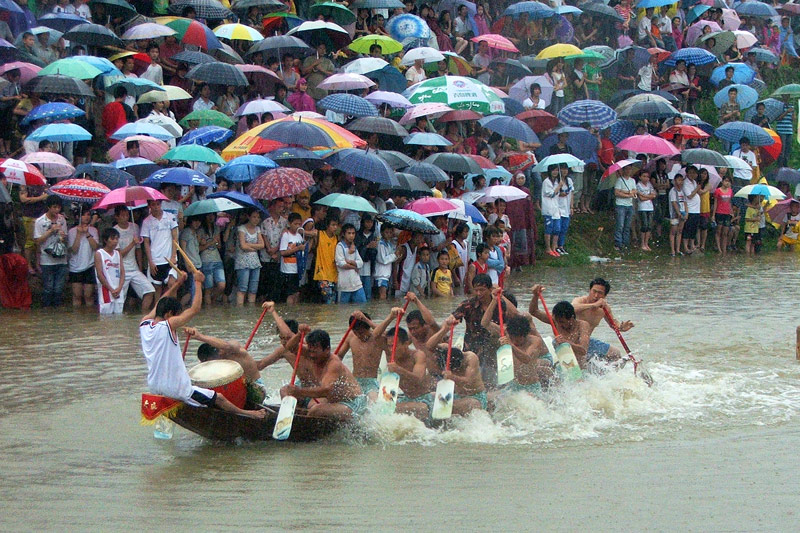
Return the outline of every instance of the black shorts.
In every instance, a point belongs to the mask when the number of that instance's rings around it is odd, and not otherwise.
[[[281,273],[282,291],[286,296],[290,296],[295,294],[299,292],[299,274],[293,274]]]
[[[700,219],[698,223],[698,229],[703,230],[708,230],[709,228],[710,215],[706,216],[705,216],[701,214]]]
[[[716,222],[720,226],[727,227],[731,227],[732,215],[726,214],[715,214]]]
[[[161,265],[156,265],[157,268],[155,273],[149,271],[148,273],[153,283],[157,285],[161,285],[165,283],[171,268],[169,264],[165,264]]]
[[[198,387],[194,387],[191,395],[191,399],[199,404],[203,406],[210,407],[214,406],[216,402],[217,392],[212,390],[204,389],[198,390]],[[207,395],[207,392],[214,393],[210,396]]]
[[[96,281],[95,268],[91,267],[83,271],[79,272],[69,272],[69,283],[79,283],[84,284],[95,285]]]
[[[701,217],[700,213],[689,213],[682,232],[682,239],[695,239],[700,221]]]

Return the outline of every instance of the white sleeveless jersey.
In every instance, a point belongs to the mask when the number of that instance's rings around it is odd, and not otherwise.
[[[402,245],[404,246],[406,250],[405,258],[402,264],[402,272],[400,290],[402,294],[409,290],[412,271],[416,263],[416,252],[412,252],[410,245],[406,243]]]
[[[177,338],[173,333],[166,320],[155,322],[151,320],[145,320],[140,325],[140,334],[143,352],[148,366],[148,376],[147,381],[149,389],[153,393],[184,401],[189,399],[193,391],[191,381],[183,360]]]
[[[105,276],[110,286],[115,288],[119,286],[121,274],[120,267],[121,259],[119,251],[115,249],[111,255],[102,248],[96,252],[100,254],[102,269]],[[97,283],[101,290],[103,303],[109,303],[112,298],[109,290],[100,283],[100,279],[96,271]]]

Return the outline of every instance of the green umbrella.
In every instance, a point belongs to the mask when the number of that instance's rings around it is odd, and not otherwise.
[[[343,5],[334,2],[326,1],[312,5],[309,10],[309,18],[313,19],[318,17],[321,13],[327,21],[330,16],[337,25],[344,26],[354,23],[357,20],[355,14]]]
[[[93,7],[102,4],[105,15],[113,17],[119,16],[126,20],[137,15],[137,11],[136,8],[125,0],[91,0],[90,3]],[[103,21],[100,23],[104,23],[107,21]]]
[[[605,56],[598,52],[590,50],[584,50],[581,54],[577,54],[570,56],[566,56],[565,59],[567,61],[573,61],[577,59],[582,59],[586,62],[590,62],[594,63],[603,62],[607,60]]]
[[[172,148],[161,157],[166,160],[204,162],[210,164],[215,164],[224,165],[225,161],[217,153],[210,149],[201,145],[192,144],[188,145],[180,145]]]
[[[235,125],[234,121],[225,114],[215,110],[197,110],[199,111],[194,111],[185,116],[179,123],[180,124],[185,127],[190,127],[189,122],[192,121],[197,121],[200,126],[217,126],[228,129]]]
[[[207,199],[195,202],[188,206],[183,213],[185,217],[192,216],[209,214],[210,213],[216,213],[224,211],[231,211],[244,208],[242,206],[226,198],[219,198]]]
[[[411,87],[407,96],[412,104],[435,103],[442,103],[454,109],[471,110],[482,114],[503,113],[505,109],[505,105],[499,96],[489,87],[473,78],[447,75],[425,80]]]
[[[90,80],[103,73],[96,67],[86,62],[73,58],[65,58],[53,62],[48,65],[39,71],[37,75],[40,76],[58,74],[81,80]]]
[[[800,97],[800,84],[789,84],[781,87],[774,92],[771,96],[781,96]]]
[[[363,212],[376,214],[377,212],[373,206],[364,198],[357,196],[339,193],[332,193],[313,203],[321,205],[354,211]]]
[[[369,54],[369,48],[374,44],[380,45],[382,54],[391,54],[399,52],[403,50],[402,44],[388,36],[373,34],[356,38],[349,46],[350,49],[358,53],[365,54]]]

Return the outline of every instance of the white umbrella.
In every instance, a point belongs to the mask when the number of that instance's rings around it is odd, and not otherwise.
[[[380,70],[389,64],[388,62],[380,58],[367,57],[363,58],[359,58],[343,66],[343,72],[347,73],[364,74]]]
[[[423,60],[424,63],[432,63],[444,60],[445,58],[441,52],[430,47],[418,47],[410,50],[403,56],[402,65],[409,66],[414,64],[416,60]]]
[[[508,96],[521,103],[527,98],[531,96],[530,86],[536,82],[541,88],[541,99],[549,106],[552,97],[553,89],[552,83],[544,76],[526,76],[510,87]]]
[[[744,160],[738,157],[730,155],[725,155],[723,156],[733,170],[744,170],[751,171],[752,167]]]
[[[143,23],[128,29],[122,36],[122,40],[138,40],[145,39],[149,40],[161,37],[176,35],[176,31],[169,27],[160,24],[152,23]]]
[[[181,137],[183,134],[183,128],[174,120],[168,116],[162,115],[151,114],[146,117],[139,120],[136,122],[141,122],[159,125],[175,137]]]
[[[483,192],[483,196],[478,201],[483,203],[492,202],[498,199],[501,199],[507,202],[527,198],[528,194],[518,188],[504,185],[496,185],[486,188]]]
[[[163,91],[154,90],[142,94],[137,101],[137,103],[150,103],[168,101],[172,101],[188,99],[193,99],[192,95],[180,87],[172,85],[162,85]]]

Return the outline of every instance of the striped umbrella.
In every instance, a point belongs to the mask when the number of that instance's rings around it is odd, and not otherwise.
[[[714,135],[721,139],[733,143],[739,143],[742,138],[747,138],[752,146],[768,146],[774,144],[774,140],[764,128],[748,122],[738,121],[733,121],[724,124],[716,129]]]
[[[582,127],[582,125],[587,123],[593,127],[600,129],[606,128],[612,125],[617,119],[617,113],[607,105],[596,100],[580,100],[571,103],[564,107],[557,115],[559,120],[564,124],[577,127]]]
[[[314,180],[309,173],[300,169],[288,167],[279,167],[265,172],[255,179],[247,188],[247,193],[254,199],[268,200],[287,197],[297,194],[305,190],[314,185]]]
[[[754,89],[746,85],[738,84],[734,84],[723,88],[716,93],[713,99],[715,105],[719,108],[726,102],[728,101],[728,94],[731,89],[737,89],[737,102],[741,110],[754,106],[758,99],[758,92]]]
[[[101,199],[111,191],[108,187],[100,183],[86,179],[75,178],[62,181],[53,186],[49,189],[51,193],[55,194],[61,198],[69,201],[85,203],[94,203]]]
[[[176,36],[180,44],[196,46],[204,50],[210,50],[221,49],[222,45],[210,28],[198,21],[186,18],[175,18],[161,17],[154,20],[164,23],[167,26],[176,31]]]
[[[785,111],[785,104],[782,102],[773,98],[768,98],[757,102],[757,105],[746,110],[744,114],[743,120],[749,122],[756,116],[758,104],[764,104],[765,108],[764,116],[767,117],[768,122],[773,122]]]
[[[178,15],[183,14],[185,9],[192,8],[195,12],[198,18],[210,20],[221,20],[233,18],[233,13],[222,5],[218,0],[179,0],[169,6],[168,10],[171,14]]]
[[[224,24],[214,28],[213,32],[217,37],[232,40],[237,40],[254,42],[263,40],[264,36],[255,29],[244,24],[232,23],[230,24]]]

